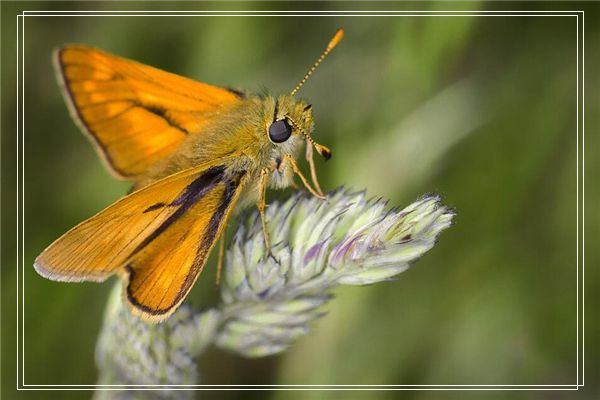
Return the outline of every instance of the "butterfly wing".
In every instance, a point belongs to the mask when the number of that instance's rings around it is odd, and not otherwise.
[[[103,281],[117,271],[124,281],[126,298],[135,313],[153,321],[159,321],[169,316],[185,298],[202,269],[210,252],[239,196],[245,181],[245,172],[230,173],[223,164],[213,163],[180,172],[170,176],[125,197],[69,231],[43,251],[36,260],[34,266],[38,273],[47,278],[60,281]]]
[[[133,61],[121,58],[97,49],[76,45],[58,49],[55,56],[55,64],[72,116],[94,141],[99,153],[109,168],[118,178],[135,180],[153,164],[173,153],[187,135],[197,133],[212,116],[238,103],[242,96],[234,91],[202,83],[170,73]]]

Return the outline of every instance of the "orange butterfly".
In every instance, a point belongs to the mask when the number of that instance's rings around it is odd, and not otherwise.
[[[185,298],[202,270],[232,211],[238,206],[256,203],[262,219],[265,245],[271,252],[264,213],[266,187],[282,188],[292,185],[294,175],[298,175],[308,190],[316,196],[323,197],[316,175],[312,154],[312,146],[328,160],[331,150],[312,139],[313,119],[310,105],[293,97],[325,57],[341,39],[344,32],[339,29],[321,56],[291,93],[278,96],[247,94],[198,82],[92,48],[81,46],[67,46],[56,51],[55,63],[71,114],[82,130],[92,139],[99,154],[116,178],[133,181],[134,191],[69,231],[44,250],[35,261],[34,267],[43,277],[60,281],[103,281],[116,272],[124,282],[124,297],[133,313],[149,321],[160,322],[173,313]],[[312,186],[301,173],[295,161],[303,143],[306,143],[306,157],[310,166]]]

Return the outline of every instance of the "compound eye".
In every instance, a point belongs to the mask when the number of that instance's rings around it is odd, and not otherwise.
[[[271,141],[275,143],[281,143],[287,141],[291,135],[292,129],[289,123],[285,120],[280,120],[273,122],[270,126],[268,131]]]

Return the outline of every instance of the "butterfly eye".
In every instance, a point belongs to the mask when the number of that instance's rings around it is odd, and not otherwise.
[[[285,120],[280,120],[273,122],[270,126],[268,131],[271,141],[275,143],[281,143],[287,141],[291,135],[292,129],[289,123]]]

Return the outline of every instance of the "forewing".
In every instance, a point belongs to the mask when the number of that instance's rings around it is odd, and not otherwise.
[[[189,291],[203,267],[216,239],[220,235],[226,220],[236,202],[243,185],[244,173],[226,173],[224,165],[213,165],[209,167],[198,167],[173,175],[129,195],[72,229],[47,248],[35,261],[35,268],[41,275],[54,280],[65,281],[104,280],[117,271],[126,283],[126,298],[137,313],[149,319],[158,320],[166,318],[181,302]]]
[[[210,118],[239,102],[241,98],[239,94],[230,90],[202,83],[133,61],[118,57],[94,48],[75,45],[59,49],[56,53],[56,65],[72,114],[83,130],[93,138],[101,155],[111,171],[119,178],[134,180],[156,162],[172,154],[187,135],[197,133]]]
[[[212,189],[196,202],[190,204],[185,216],[177,217],[172,226],[152,240],[147,240],[140,246],[138,251],[126,266],[127,282],[125,291],[127,299],[135,313],[151,320],[159,321],[171,314],[183,300],[193,285],[204,265],[210,251],[213,247],[238,196],[240,187],[239,176],[233,180],[223,179],[216,183]]]

